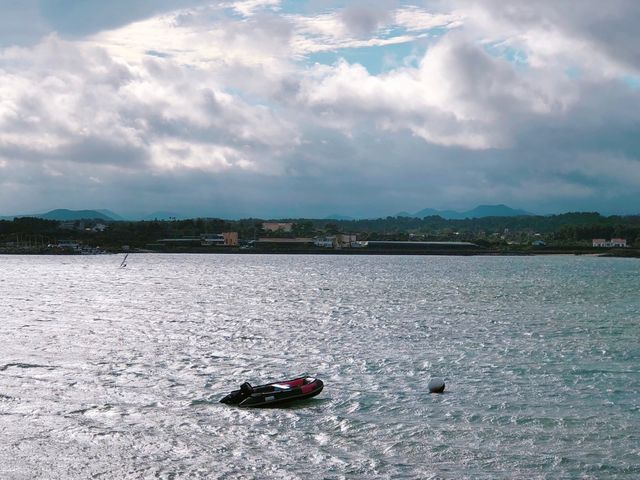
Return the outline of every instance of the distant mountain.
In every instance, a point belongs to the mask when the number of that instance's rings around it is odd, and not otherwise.
[[[113,218],[97,210],[78,210],[56,209],[46,213],[30,215],[29,216],[51,220],[65,221],[69,221],[85,219],[98,219],[106,221],[113,221]]]
[[[496,217],[527,216],[533,215],[532,213],[518,209],[514,209],[503,204],[496,205],[480,205],[470,210],[461,212],[450,210],[439,210],[427,208],[413,214],[409,214],[406,212],[401,212],[396,216],[406,216],[420,218],[437,215],[447,220],[458,219],[473,218]]]
[[[416,215],[410,213],[405,211],[401,211],[403,212],[399,212],[394,216],[399,217],[407,217],[412,218],[410,217],[415,217]]]
[[[443,218],[447,219],[451,219],[464,218],[459,216],[463,213],[451,210],[439,210],[427,208],[417,212],[413,215],[414,217],[423,218],[428,216],[432,216],[437,215]]]
[[[406,213],[408,214],[405,216],[413,217],[417,217],[421,218],[429,216],[438,215],[440,215],[444,212],[434,209],[430,208],[426,208],[424,209],[419,211],[413,214]],[[407,212],[402,212],[405,213]]]
[[[503,204],[497,205],[481,205],[469,211],[464,212],[466,218],[499,217],[522,216],[530,216],[534,214],[523,210],[511,208]]]

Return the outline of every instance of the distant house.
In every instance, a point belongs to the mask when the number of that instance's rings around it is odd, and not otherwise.
[[[239,242],[238,236],[238,232],[224,232],[222,233],[224,240],[224,245],[227,246],[238,246]]]
[[[239,242],[238,239],[238,232],[224,232],[220,234],[204,234],[200,236],[201,244],[203,246],[212,246],[216,245],[225,246],[237,246]]]
[[[357,242],[357,237],[353,234],[338,234],[334,235],[315,237],[314,240],[314,245],[318,247],[325,248],[337,248],[335,249],[348,248],[354,246]],[[362,245],[358,245],[359,248]]]
[[[546,246],[546,243],[544,241],[537,239],[539,240],[535,240],[532,242],[532,246]]]
[[[618,238],[612,238],[610,244],[611,242],[611,247],[617,247],[626,248],[627,246],[627,244],[626,239]]]
[[[601,239],[592,239],[592,246],[595,248],[627,248],[627,243],[626,239],[618,238],[612,238],[611,240]]]
[[[336,236],[337,244],[337,248],[346,248],[351,247],[352,243],[356,242],[357,238],[355,234],[337,234]]]
[[[337,241],[336,236],[323,236],[321,237],[315,237],[313,240],[314,246],[324,248],[333,248],[337,245]]]
[[[293,223],[268,222],[264,222],[262,225],[263,230],[273,232],[281,231],[284,232],[291,232],[293,227]]]
[[[201,234],[200,237],[200,242],[202,246],[224,245],[224,239],[223,235],[219,234]]]

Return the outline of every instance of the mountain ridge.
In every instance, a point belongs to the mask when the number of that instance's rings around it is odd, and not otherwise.
[[[177,220],[199,217],[191,217],[172,212],[160,211],[145,215],[137,215],[124,217],[108,209],[87,209],[81,210],[55,209],[44,213],[15,215],[11,216],[0,216],[1,220],[10,220],[21,217],[33,217],[61,221],[89,220],[116,221],[149,221],[158,220],[162,221]],[[432,216],[439,216],[448,220],[461,220],[468,218],[527,216],[536,215],[524,210],[512,208],[504,204],[479,205],[470,210],[465,211],[445,210],[426,208],[414,213],[404,211],[397,213],[396,217],[422,218]],[[324,218],[326,220],[346,221],[357,219],[351,216],[335,213]]]
[[[32,217],[50,220],[64,221],[87,220],[93,220],[114,221],[115,219],[99,210],[88,210],[55,209],[45,213],[28,215],[20,215],[15,217]]]
[[[436,215],[448,220],[461,220],[467,218],[503,217],[518,216],[531,216],[535,214],[524,210],[512,208],[504,204],[497,204],[495,205],[479,205],[472,209],[467,211],[443,210],[428,208],[423,209],[413,214],[403,215],[407,212],[402,212],[395,216],[407,216],[417,218],[422,218]]]

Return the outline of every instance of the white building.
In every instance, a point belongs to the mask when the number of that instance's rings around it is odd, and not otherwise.
[[[212,246],[216,245],[223,246],[237,246],[239,242],[238,239],[238,232],[224,232],[220,234],[200,234],[201,246]]]
[[[318,247],[327,248],[333,248],[336,244],[336,237],[334,236],[325,236],[321,237],[315,237],[314,240],[314,246]]]
[[[335,234],[337,235],[323,236],[314,238],[314,245],[318,247],[329,248],[335,248],[337,249],[355,247],[353,246],[361,247],[365,245],[357,245],[357,238],[355,234]]]
[[[627,248],[627,243],[626,239],[618,238],[612,238],[611,240],[601,239],[592,239],[592,246],[595,248]]]
[[[611,243],[611,247],[617,247],[626,248],[627,246],[627,244],[626,239],[618,238],[612,238],[610,242]]]

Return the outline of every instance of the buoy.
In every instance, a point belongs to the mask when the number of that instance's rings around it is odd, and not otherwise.
[[[428,384],[428,388],[431,394],[432,393],[441,393],[444,391],[445,387],[445,383],[443,379],[436,377],[429,380]]]

